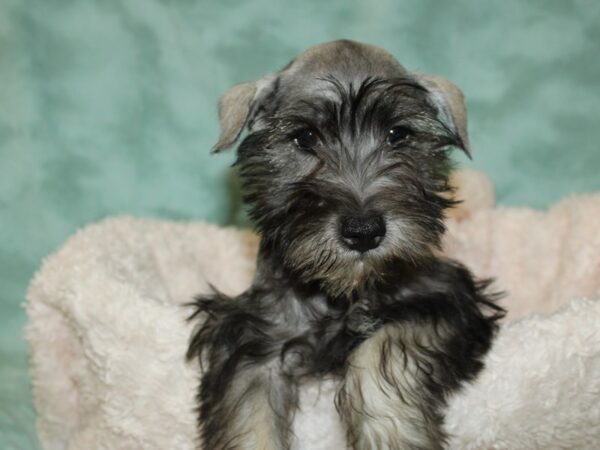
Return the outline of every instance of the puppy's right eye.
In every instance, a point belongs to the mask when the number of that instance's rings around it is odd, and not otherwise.
[[[294,135],[293,140],[294,143],[298,149],[310,153],[314,153],[314,148],[317,144],[318,139],[316,133],[309,129],[303,129]]]

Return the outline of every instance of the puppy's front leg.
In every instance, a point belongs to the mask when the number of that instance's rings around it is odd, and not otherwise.
[[[403,286],[393,297],[373,297],[365,302],[365,308],[357,308],[353,328],[360,330],[360,325],[371,324],[362,334],[366,339],[351,352],[347,360],[345,377],[337,397],[337,407],[346,425],[350,444],[357,450],[440,449],[444,447],[443,410],[448,395],[459,388],[465,381],[472,380],[483,367],[483,358],[488,351],[497,328],[496,321],[503,316],[503,310],[494,304],[495,295],[486,292],[487,282],[475,282],[468,270],[458,264],[440,260],[430,266],[429,270],[408,276]]]
[[[295,380],[284,372],[284,363],[281,357],[282,340],[273,327],[271,322],[263,318],[264,314],[256,314],[256,308],[250,308],[243,298],[226,300],[218,297],[197,299],[198,313],[208,313],[204,322],[195,332],[190,343],[188,358],[199,357],[205,371],[202,377],[198,394],[199,406],[198,424],[203,448],[209,450],[284,450],[290,448],[291,420],[297,404],[297,388]]]
[[[441,401],[432,390],[436,376],[436,335],[431,326],[413,323],[386,324],[354,350],[349,357],[346,374],[337,398],[337,407],[346,426],[349,443],[355,450],[443,449],[444,435],[441,428],[442,418],[439,411]]]
[[[258,363],[246,358],[239,363],[238,368],[234,373],[228,373],[227,363],[221,370],[216,368],[209,370],[203,377],[199,396],[201,404],[200,411],[200,422],[202,433],[203,448],[214,450],[240,450],[244,449],[271,450],[284,450],[290,447],[290,432],[291,420],[297,399],[296,384],[285,379],[279,368],[278,358]]]

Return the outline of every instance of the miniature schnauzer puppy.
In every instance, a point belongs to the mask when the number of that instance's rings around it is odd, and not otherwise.
[[[219,106],[221,134],[214,152],[233,146],[245,127],[249,132],[239,146],[236,164],[241,177],[243,197],[261,237],[254,282],[247,291],[232,299],[218,292],[195,299],[193,318],[201,318],[191,338],[187,358],[199,358],[203,371],[198,395],[200,444],[207,450],[243,449],[280,450],[292,447],[291,426],[298,403],[298,384],[310,377],[338,377],[337,410],[347,430],[348,446],[360,450],[444,448],[443,415],[447,397],[482,370],[482,359],[490,346],[502,311],[486,291],[487,283],[476,280],[464,266],[440,256],[439,246],[444,230],[444,210],[454,204],[448,180],[451,163],[448,154],[453,147],[469,153],[465,108],[461,91],[443,78],[408,72],[390,54],[374,46],[343,40],[315,46],[301,54],[279,72],[233,87],[221,98]]]

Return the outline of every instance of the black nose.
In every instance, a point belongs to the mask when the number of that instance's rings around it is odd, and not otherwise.
[[[358,251],[362,253],[375,248],[379,245],[385,235],[386,230],[385,223],[381,215],[375,214],[370,214],[359,216],[345,216],[340,219],[340,230],[341,238],[344,243],[349,249]]]

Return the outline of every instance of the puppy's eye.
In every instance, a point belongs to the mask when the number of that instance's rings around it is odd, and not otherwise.
[[[294,135],[293,141],[297,148],[303,151],[309,152],[313,152],[314,147],[316,146],[318,141],[317,136],[315,132],[309,129],[303,129]]]
[[[412,130],[406,127],[402,126],[396,126],[389,129],[387,137],[387,141],[390,145],[395,146],[400,144],[408,140],[413,134]]]

